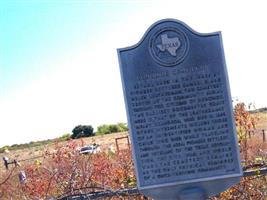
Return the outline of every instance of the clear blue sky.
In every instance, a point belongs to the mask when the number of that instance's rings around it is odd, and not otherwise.
[[[106,3],[110,1],[106,1],[84,1],[8,1],[1,1],[0,13],[1,37],[1,68],[2,82],[1,86],[5,89],[7,93],[11,92],[22,84],[26,84],[31,79],[49,70],[53,70],[54,66],[48,65],[44,67],[40,64],[49,60],[63,59],[66,54],[72,54],[72,48],[81,49],[85,42],[92,43],[98,39],[114,23],[123,15],[130,14],[129,4],[113,3]]]
[[[238,97],[240,101],[255,102],[257,107],[267,106],[267,96],[265,92],[267,65],[266,56],[267,36],[265,2],[250,3],[246,1],[225,1],[215,2],[211,0],[195,1],[191,0],[185,1],[156,1],[141,0],[137,1],[111,1],[74,1],[23,1],[1,0],[0,5],[0,125],[0,133],[6,137],[1,137],[0,146],[26,142],[57,137],[70,132],[77,124],[92,124],[95,128],[99,125],[126,121],[116,49],[132,45],[139,41],[148,27],[156,21],[165,18],[175,18],[183,21],[199,32],[207,32],[222,31],[228,70],[233,97]]]

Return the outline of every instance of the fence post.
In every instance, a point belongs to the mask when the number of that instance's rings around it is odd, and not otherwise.
[[[267,141],[266,140],[265,135],[265,130],[263,128],[262,132],[263,136],[263,142]]]

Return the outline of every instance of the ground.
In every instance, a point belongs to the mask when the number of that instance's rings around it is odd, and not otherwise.
[[[79,143],[80,146],[88,145],[93,144],[99,144],[101,148],[102,151],[106,151],[110,150],[115,152],[117,148],[116,143],[116,138],[123,138],[119,140],[118,141],[118,147],[121,148],[128,148],[128,142],[126,137],[129,135],[125,132],[121,132],[123,133],[116,133],[99,136],[98,136],[79,139],[74,140]],[[9,153],[0,153],[0,157],[7,156],[10,160],[14,160],[15,159],[19,161],[26,162],[33,162],[38,159],[42,158],[45,151],[47,150],[52,151],[54,147],[54,144],[49,144],[47,145],[46,145],[17,150],[10,151]],[[262,130],[265,130],[265,137],[266,141],[265,141],[267,144],[267,112],[261,112],[253,115],[258,115],[258,116],[260,120],[257,126],[255,131],[251,135],[253,140],[253,138],[258,138],[258,142],[261,143],[263,142],[263,134]],[[0,172],[5,169],[4,168],[3,161],[1,161],[0,168]]]
[[[93,144],[99,144],[101,149],[101,151],[116,151],[117,148],[116,143],[116,138],[123,138],[118,140],[118,145],[119,149],[128,147],[127,136],[128,136],[127,132],[124,132],[120,133],[116,133],[99,136],[78,139],[74,140],[80,145],[78,146],[83,146]],[[7,156],[9,159],[9,161],[13,161],[15,158],[17,161],[26,162],[33,162],[36,160],[42,160],[44,152],[48,150],[49,152],[53,151],[54,145],[55,144],[50,144],[46,145],[40,146],[11,151],[8,153],[0,153],[1,161],[0,168],[0,172],[5,169],[3,164],[2,157]],[[59,144],[65,143],[67,142],[62,142]]]

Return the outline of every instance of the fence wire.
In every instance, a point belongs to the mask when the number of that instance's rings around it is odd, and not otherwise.
[[[89,193],[83,194],[79,194],[66,196],[61,198],[57,198],[57,200],[89,200],[103,198],[113,197],[120,196],[120,197],[133,195],[141,195],[138,189],[139,188],[131,188],[127,189],[123,189],[114,191],[102,191]],[[245,170],[243,173],[243,177],[256,176],[266,175],[267,173],[267,167],[262,167],[264,168]],[[148,199],[147,197],[143,197],[143,199]]]

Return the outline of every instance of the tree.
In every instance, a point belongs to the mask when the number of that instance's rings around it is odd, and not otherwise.
[[[102,135],[107,134],[120,132],[124,132],[128,131],[128,128],[126,124],[124,123],[119,123],[115,124],[107,125],[105,124],[97,127],[97,135]]]
[[[117,126],[119,126],[121,131],[119,132],[123,132],[128,131],[128,127],[126,123],[118,123]]]
[[[111,133],[110,128],[109,129],[110,125],[104,125],[106,124],[102,125],[101,125],[97,127],[97,135],[102,135]]]
[[[95,135],[93,131],[94,130],[92,126],[90,125],[79,125],[75,127],[72,131],[73,134],[71,136],[72,139],[75,139],[83,137],[88,137],[93,136]]]
[[[235,121],[237,133],[238,138],[241,152],[241,154],[246,164],[248,164],[248,141],[249,137],[248,134],[250,130],[256,129],[256,126],[259,120],[259,118],[255,115],[251,114],[247,109],[247,106],[244,104],[246,103],[237,103],[234,108]]]

